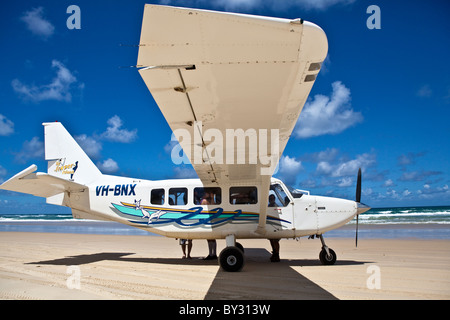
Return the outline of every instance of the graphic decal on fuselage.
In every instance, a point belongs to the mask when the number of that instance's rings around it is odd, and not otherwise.
[[[134,204],[123,202],[119,204],[111,203],[121,217],[125,218],[130,222],[140,224],[145,224],[154,227],[170,224],[175,224],[183,227],[212,226],[214,227],[229,223],[237,222],[242,223],[258,223],[259,217],[259,213],[250,212],[246,212],[239,209],[234,211],[224,211],[223,208],[218,207],[211,210],[206,210],[202,207],[198,206],[188,209],[180,209],[164,207],[146,206],[140,204],[141,200],[135,200]],[[290,224],[292,222],[271,216],[267,216],[267,223],[279,225],[281,222]]]

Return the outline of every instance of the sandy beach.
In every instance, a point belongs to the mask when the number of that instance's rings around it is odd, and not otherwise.
[[[172,299],[187,300],[232,299],[271,300],[290,299],[450,299],[450,240],[395,239],[361,239],[356,249],[354,239],[338,238],[327,238],[327,244],[337,253],[338,261],[334,266],[322,266],[319,261],[320,241],[316,239],[281,240],[281,263],[269,263],[270,247],[268,240],[240,240],[245,248],[246,263],[242,273],[228,273],[221,270],[216,261],[204,261],[199,259],[207,254],[207,241],[194,241],[191,260],[181,258],[181,249],[176,240],[157,236],[101,235],[24,232],[0,232],[0,299]],[[224,241],[218,240],[218,251],[224,248]]]

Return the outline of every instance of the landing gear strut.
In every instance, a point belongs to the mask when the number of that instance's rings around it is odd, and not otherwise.
[[[324,240],[323,235],[319,235],[322,245],[322,249],[319,255],[319,258],[322,264],[325,265],[331,265],[335,264],[337,257],[336,253],[330,248],[326,245]]]
[[[219,259],[219,263],[223,270],[230,272],[235,272],[239,271],[243,268],[244,264],[244,257],[243,246],[235,241],[235,235],[230,235],[226,237],[226,241],[227,247],[220,252]]]

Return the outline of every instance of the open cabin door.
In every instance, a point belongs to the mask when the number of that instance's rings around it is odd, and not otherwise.
[[[278,231],[286,230],[290,230],[294,229],[294,203],[291,198],[288,191],[280,183],[276,182],[271,184],[269,192],[269,197],[267,213],[267,223],[271,225]]]

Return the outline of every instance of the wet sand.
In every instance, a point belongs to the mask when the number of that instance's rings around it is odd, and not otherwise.
[[[0,232],[0,299],[164,299],[189,300],[230,299],[271,300],[290,299],[450,299],[450,240],[394,239],[360,239],[356,249],[354,239],[340,238],[327,238],[327,245],[336,252],[338,259],[334,266],[321,266],[318,257],[321,246],[319,239],[281,240],[281,263],[269,263],[270,245],[267,240],[239,240],[245,248],[246,263],[241,273],[229,273],[222,271],[216,261],[204,261],[199,259],[207,254],[207,242],[203,240],[193,241],[192,260],[182,259],[181,249],[177,240],[155,236],[105,235],[20,232]],[[218,253],[225,247],[224,241],[218,240]]]

